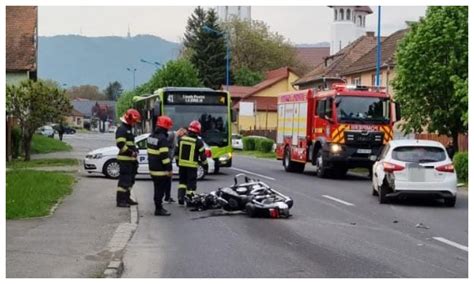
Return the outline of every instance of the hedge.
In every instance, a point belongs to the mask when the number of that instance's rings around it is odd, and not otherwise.
[[[274,142],[272,141],[274,140],[266,139],[259,139],[257,144],[258,144],[257,150],[258,150],[264,153],[268,153],[272,151]]]
[[[242,137],[243,149],[243,150],[248,151],[254,151],[256,148],[256,138],[248,137],[244,137],[243,139]]]
[[[453,163],[459,180],[467,182],[468,180],[468,152],[459,152],[454,155]]]

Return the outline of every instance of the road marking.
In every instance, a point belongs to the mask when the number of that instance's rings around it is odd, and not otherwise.
[[[238,168],[232,167],[230,168],[233,169],[237,171],[239,171],[250,174],[261,177],[267,179],[271,180],[275,180],[276,179],[268,176],[267,176],[259,174],[253,172]]]
[[[438,240],[436,241],[442,242],[446,244],[457,248],[465,251],[468,252],[468,247],[449,240],[445,239],[441,237],[433,237],[433,239]]]
[[[332,200],[343,204],[349,206],[354,206],[354,204],[350,203],[334,197],[326,195],[321,195],[324,197]]]

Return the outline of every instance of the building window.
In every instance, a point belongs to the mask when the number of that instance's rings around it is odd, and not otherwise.
[[[357,26],[358,24],[358,26],[362,26],[362,16],[359,15],[358,18]]]
[[[349,9],[347,9],[347,10],[346,14],[347,12],[346,19],[346,20],[350,21],[351,19],[351,10]]]
[[[360,76],[358,77],[353,77],[351,81],[352,85],[360,86],[361,84],[361,78]]]
[[[344,10],[341,8],[339,12],[340,14],[340,20],[344,20]]]
[[[338,14],[337,10],[334,10],[334,20],[337,21],[337,18]]]

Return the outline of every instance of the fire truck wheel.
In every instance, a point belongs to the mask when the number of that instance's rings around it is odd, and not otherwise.
[[[305,167],[305,163],[302,163],[291,161],[290,147],[286,147],[284,154],[283,163],[283,165],[285,169],[285,171],[290,172],[303,172]]]
[[[324,165],[325,165],[322,151],[323,152],[322,148],[319,148],[316,154],[316,165],[315,163],[316,169],[316,175],[321,178],[323,178],[327,177],[328,173],[328,169],[326,169]]]

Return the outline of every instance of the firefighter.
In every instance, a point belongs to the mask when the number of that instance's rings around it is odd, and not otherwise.
[[[207,163],[204,144],[202,140],[198,136],[201,132],[201,125],[199,121],[195,120],[188,125],[188,134],[184,135],[178,140],[177,161],[179,168],[178,202],[180,205],[184,205],[185,195],[189,200],[193,195],[196,190],[197,176],[197,169],[199,164],[205,165]]]
[[[119,207],[130,207],[130,205],[137,205],[138,203],[130,198],[130,192],[135,181],[135,177],[138,167],[137,157],[138,151],[134,141],[135,137],[131,130],[133,126],[141,121],[141,115],[136,109],[129,109],[120,119],[122,123],[116,132],[116,144],[119,149],[119,153],[117,157],[120,169],[116,199],[117,205]]]
[[[170,157],[170,150],[172,145],[169,143],[168,136],[168,132],[172,127],[173,123],[170,117],[166,116],[161,116],[157,118],[155,131],[148,137],[147,144],[147,149],[149,168],[150,173],[154,186],[154,190],[155,216],[167,216],[171,215],[168,211],[163,208],[162,203],[163,196],[167,191],[169,195],[171,187],[172,169],[172,165]]]

